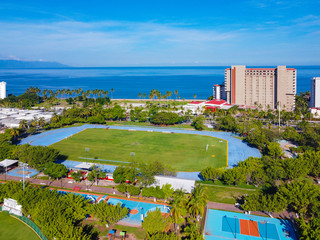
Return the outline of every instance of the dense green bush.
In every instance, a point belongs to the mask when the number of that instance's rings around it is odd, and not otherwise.
[[[116,186],[116,187],[119,192],[124,193],[127,191],[127,187],[125,183],[123,183]]]
[[[132,185],[128,185],[127,187],[127,191],[130,195],[135,196],[139,195],[140,193],[140,188]]]
[[[59,157],[59,151],[54,149],[50,147],[38,146],[31,146],[27,144],[23,144],[25,145],[17,145],[12,151],[12,155],[11,153],[12,158],[16,159],[22,162],[29,164],[29,166],[33,167],[39,170],[43,170],[47,164],[51,162],[55,162]]]
[[[165,199],[165,194],[163,190],[158,186],[157,187],[153,187],[143,188],[141,194],[142,196],[147,197],[154,197],[160,199]]]
[[[191,124],[191,126],[193,126],[196,130],[200,130],[198,131],[204,130],[205,126],[204,125],[204,119],[201,117],[196,117]]]
[[[151,123],[158,125],[173,125],[179,123],[180,119],[179,115],[175,113],[171,112],[159,112],[157,113],[156,113],[152,116]]]

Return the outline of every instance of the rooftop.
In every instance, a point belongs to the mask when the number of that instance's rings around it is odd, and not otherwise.
[[[194,101],[192,102],[188,103],[190,104],[199,104],[204,102],[201,101]]]
[[[219,100],[215,100],[217,99],[205,102],[206,106],[207,104],[218,105],[222,105],[228,103],[226,101],[221,99]]]

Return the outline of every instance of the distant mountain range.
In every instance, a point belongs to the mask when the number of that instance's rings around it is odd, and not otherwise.
[[[69,67],[69,66],[56,62],[37,61],[29,61],[11,60],[0,60],[0,68],[62,68]]]

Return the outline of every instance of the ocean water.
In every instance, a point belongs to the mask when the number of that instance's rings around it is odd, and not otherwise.
[[[197,99],[205,99],[211,95],[213,86],[224,82],[224,70],[226,66],[212,67],[119,67],[97,68],[74,68],[52,69],[0,69],[0,81],[7,81],[7,93],[17,95],[24,93],[27,88],[31,86],[38,87],[42,90],[47,89],[55,90],[60,89],[70,89],[81,88],[84,90],[100,89],[107,90],[115,89],[111,97],[118,98],[137,99],[139,93],[148,95],[152,89],[157,89],[164,94],[168,91],[174,92],[171,98],[175,98],[174,91],[178,89],[178,95],[186,99],[193,99],[195,94]],[[304,92],[310,90],[311,85],[310,80],[313,77],[320,76],[320,66],[289,66],[297,68],[297,92]]]

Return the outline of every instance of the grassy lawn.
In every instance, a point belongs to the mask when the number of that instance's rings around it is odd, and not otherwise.
[[[30,228],[23,223],[5,213],[1,212],[0,213],[0,239],[13,240],[33,240],[40,239]]]
[[[236,202],[235,198],[244,194],[250,194],[260,190],[258,189],[247,189],[230,186],[210,185],[211,186],[207,185],[205,187],[210,201],[221,203],[233,204]]]
[[[116,229],[117,231],[117,235],[118,235],[120,231],[125,231],[130,234],[134,234],[137,240],[141,240],[145,239],[146,235],[145,231],[141,228],[136,227],[132,227],[120,225],[115,225],[114,224],[112,229]],[[102,236],[104,236],[108,234],[108,231],[106,231],[106,234]]]
[[[183,134],[171,134],[151,132],[119,130],[92,129],[88,129],[51,146],[58,149],[62,155],[66,155],[68,160],[85,161],[81,158],[87,157],[101,162],[101,158],[105,164],[112,164],[116,165],[121,164],[121,161],[128,162],[131,160],[130,152],[135,152],[134,160],[144,162],[158,160],[170,165],[179,171],[200,171],[208,166],[219,167],[224,167],[226,164],[226,141],[216,138],[206,136]],[[87,147],[89,150],[86,157],[85,149]],[[209,144],[208,151],[206,149],[206,144]]]

